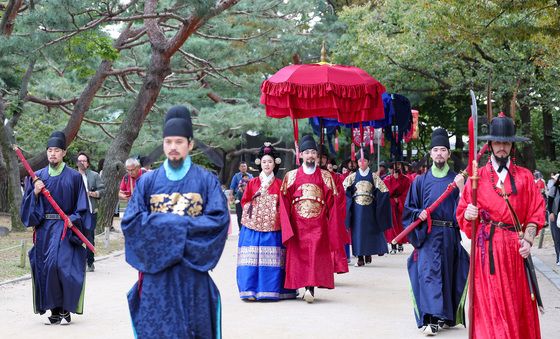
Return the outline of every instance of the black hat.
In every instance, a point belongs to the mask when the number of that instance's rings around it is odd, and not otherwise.
[[[387,163],[384,161],[382,161],[379,163],[379,167],[383,167],[387,169],[388,167]]]
[[[437,128],[432,132],[430,149],[431,148],[442,146],[448,148],[446,149],[450,149],[449,137],[447,132],[448,131],[443,128]]]
[[[303,136],[301,140],[300,139],[299,150],[300,152],[304,152],[304,151],[309,149],[318,150],[317,144],[316,143],[312,135],[306,134],[308,135]]]
[[[358,154],[362,154],[363,153],[363,158],[369,161],[370,160],[370,156],[368,151],[364,149],[361,150],[364,152],[359,152]],[[360,156],[361,159],[361,155]]]
[[[64,133],[60,131],[56,131],[52,133],[47,142],[47,148],[52,147],[56,147],[61,149],[66,150],[66,138]]]
[[[169,109],[165,117],[163,132],[163,137],[177,136],[184,137],[188,139],[193,139],[193,130],[190,112],[185,106],[175,106]]]
[[[276,165],[279,165],[281,162],[281,158],[280,158],[278,153],[275,149],[271,144],[270,142],[265,142],[263,146],[260,149],[255,160],[255,165],[260,165],[262,157],[266,155],[268,155],[272,157]]]
[[[505,116],[502,111],[498,116],[492,119],[490,125],[490,134],[485,136],[479,137],[479,140],[491,141],[510,142],[522,142],[529,141],[529,139],[525,137],[515,136],[516,130],[514,122],[510,117]]]

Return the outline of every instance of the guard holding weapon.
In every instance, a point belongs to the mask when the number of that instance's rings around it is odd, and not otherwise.
[[[538,287],[534,274],[526,266],[524,259],[530,257],[531,247],[537,233],[544,223],[544,202],[535,186],[532,174],[528,169],[516,165],[513,156],[515,143],[529,140],[515,135],[515,126],[512,119],[501,114],[490,122],[490,134],[478,139],[487,141],[492,154],[488,162],[478,173],[477,202],[473,205],[472,180],[468,180],[457,209],[457,219],[461,228],[470,237],[473,221],[476,228],[476,234],[472,240],[475,244],[475,251],[471,255],[473,280],[469,288],[474,290],[470,323],[473,338],[504,338],[521,339],[541,337],[537,308],[538,294]],[[517,236],[520,231],[523,237]]]

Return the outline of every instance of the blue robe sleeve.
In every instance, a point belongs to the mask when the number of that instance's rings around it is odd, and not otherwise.
[[[155,180],[155,171],[138,180],[137,186],[129,203],[121,224],[122,231],[125,237],[125,253],[127,262],[139,271],[151,274],[155,274],[184,260],[188,267],[205,272],[215,267],[224,248],[229,222],[229,214],[224,196],[216,178],[207,176],[206,195],[202,215],[194,217],[186,216],[170,213],[150,213],[149,198],[146,187],[151,185],[151,180]]]
[[[27,178],[26,183],[25,190],[20,209],[20,216],[23,224],[27,227],[32,227],[39,226],[42,222],[45,214],[44,209],[44,200],[40,195],[35,197],[34,191],[34,187],[31,183],[31,178]]]
[[[403,224],[407,226],[407,227],[415,221],[424,208],[423,203],[422,188],[424,176],[418,176],[413,182],[406,197],[403,213]],[[424,227],[426,223],[422,222],[413,232],[409,233],[408,238],[409,242],[416,248],[421,247],[427,236],[427,227]]]
[[[393,222],[391,209],[390,198],[390,192],[386,190],[384,192],[377,187],[376,186],[374,194],[375,194],[376,208],[375,212],[376,214],[376,220],[377,222],[375,226],[377,232],[382,232],[393,227],[392,222]],[[378,180],[382,183],[381,179]]]
[[[87,194],[85,186],[81,177],[78,177],[75,181],[77,185],[76,189],[74,191],[76,195],[74,196],[75,205],[71,213],[67,214],[70,220],[75,227],[83,234],[86,227],[86,225],[84,225],[85,215],[89,208],[87,198]],[[73,232],[69,230],[70,236],[70,241],[79,246],[82,244],[81,239]]]
[[[346,208],[345,225],[347,229],[351,227],[352,225],[352,218],[353,204],[354,202],[352,196],[353,194],[354,184],[352,184],[345,190],[346,200]]]

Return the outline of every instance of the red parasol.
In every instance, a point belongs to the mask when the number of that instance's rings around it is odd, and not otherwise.
[[[335,118],[340,122],[346,124],[380,119],[384,118],[384,108],[381,95],[385,92],[385,87],[379,82],[362,69],[351,66],[336,65],[324,63],[316,64],[290,65],[281,69],[261,85],[261,103],[266,106],[266,113],[268,117],[279,118],[289,117],[296,119],[315,117]]]

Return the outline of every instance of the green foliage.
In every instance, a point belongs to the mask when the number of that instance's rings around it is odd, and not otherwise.
[[[65,51],[68,62],[68,70],[76,72],[78,78],[86,78],[93,75],[100,61],[103,60],[116,61],[119,55],[118,51],[112,46],[113,41],[108,37],[99,32],[89,31],[71,38],[65,46]]]

